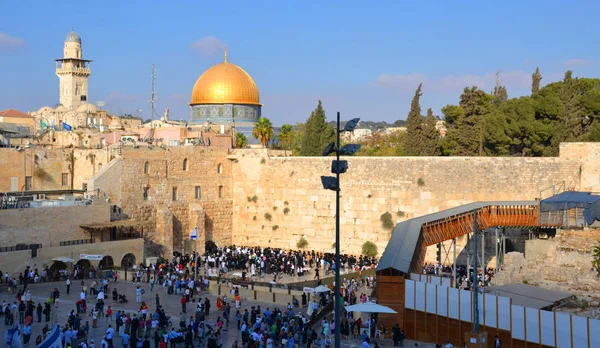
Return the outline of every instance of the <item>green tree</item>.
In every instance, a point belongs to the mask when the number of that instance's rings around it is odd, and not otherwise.
[[[236,137],[236,148],[246,148],[247,144],[247,140],[246,136],[242,133],[241,132],[237,132]]]
[[[334,128],[326,123],[326,116],[320,99],[317,106],[306,122],[304,135],[302,138],[302,143],[300,153],[303,156],[321,156],[324,149],[329,143],[335,140],[335,132]]]
[[[497,72],[496,77],[496,83],[492,94],[493,98],[492,101],[492,105],[497,106],[498,106],[502,103],[507,101],[508,100],[508,96],[507,91],[505,86],[501,85],[500,80],[500,74],[501,73]]]
[[[293,141],[293,128],[292,126],[288,124],[283,124],[285,125],[282,125],[281,129],[278,135],[279,143],[283,148],[285,153],[286,155],[286,151],[292,149]]]
[[[374,133],[361,142],[361,147],[357,155],[360,156],[405,156],[404,147],[404,140],[406,136],[406,131],[396,131],[389,134],[378,132]]]
[[[599,244],[593,247],[592,264],[593,267],[596,268],[597,273],[600,274],[600,242],[599,240]]]
[[[433,114],[432,110],[430,107],[427,111],[427,115],[423,124],[422,125],[422,142],[421,155],[426,156],[435,156],[440,155],[439,132],[436,127],[437,120]]]
[[[540,88],[540,84],[542,79],[542,76],[539,70],[539,67],[536,67],[536,69],[535,73],[532,74],[532,89],[531,91],[532,95],[533,95],[539,92]]]
[[[413,98],[411,102],[411,107],[407,117],[407,134],[405,138],[405,151],[408,156],[418,156],[422,154],[423,150],[423,146],[422,139],[423,141],[422,120],[420,101],[422,84],[421,82],[416,90]]]
[[[476,87],[464,88],[463,94],[460,97],[460,106],[464,112],[462,119],[457,125],[455,136],[456,143],[454,147],[454,155],[465,156],[484,155],[484,139],[485,135],[484,126],[484,118],[490,115],[491,107],[491,102],[493,96],[484,92]]]
[[[259,140],[261,144],[262,144],[264,148],[273,137],[274,133],[271,121],[267,118],[261,116],[258,121],[254,126],[252,134],[254,138]]]
[[[366,256],[373,257],[377,256],[378,252],[378,248],[377,247],[374,243],[370,241],[366,241],[362,246],[362,255]]]

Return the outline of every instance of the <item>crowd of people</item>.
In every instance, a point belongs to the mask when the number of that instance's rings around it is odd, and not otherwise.
[[[426,263],[423,267],[422,272],[423,274],[434,275],[449,277],[453,276],[453,270],[451,265],[443,265],[440,263],[430,264]],[[467,273],[467,266],[463,265],[456,265],[456,287],[465,290],[470,290],[472,285],[472,274]],[[488,267],[483,270],[479,267],[477,272],[478,286],[479,288],[483,288],[489,286],[493,278],[496,270]]]

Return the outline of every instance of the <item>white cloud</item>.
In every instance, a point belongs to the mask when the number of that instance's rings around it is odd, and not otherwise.
[[[22,38],[11,36],[7,34],[0,32],[0,51],[13,51],[21,47],[25,46],[25,42]]]
[[[588,66],[596,64],[597,63],[592,60],[580,59],[571,59],[563,62],[563,65],[567,67],[577,67]]]
[[[191,44],[191,48],[197,50],[201,55],[206,56],[214,56],[223,53],[226,46],[224,41],[214,36],[207,36],[198,40]]]
[[[445,76],[441,78],[432,78],[419,73],[414,72],[406,75],[382,74],[377,77],[377,79],[369,84],[375,86],[405,91],[414,91],[419,83],[423,83],[423,88],[427,90],[447,93],[460,92],[466,87],[476,86],[487,91],[492,90],[496,82],[496,73],[487,73],[483,75],[460,75],[456,76],[452,75]],[[531,82],[531,74],[518,69],[518,71],[500,72],[500,82],[508,88],[522,88],[530,86]]]

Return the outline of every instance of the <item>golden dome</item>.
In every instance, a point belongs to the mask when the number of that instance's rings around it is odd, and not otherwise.
[[[224,62],[217,64],[208,69],[199,77],[194,86],[192,93],[192,100],[190,105],[205,104],[237,104],[260,105],[259,94],[258,88],[250,75],[240,67],[234,64],[227,62],[227,51]]]

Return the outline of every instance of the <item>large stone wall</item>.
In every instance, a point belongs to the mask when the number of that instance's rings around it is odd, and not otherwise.
[[[0,246],[13,246],[19,244],[41,244],[45,247],[56,246],[62,241],[89,239],[90,235],[81,229],[80,225],[84,224],[104,222],[110,221],[110,205],[99,202],[88,206],[64,206],[0,210]]]
[[[144,148],[124,150],[121,159],[114,160],[101,172],[90,179],[89,188],[105,192],[110,198],[111,204],[117,205],[132,219],[141,223],[144,228],[144,234],[154,242],[165,246],[167,252],[183,250],[191,232],[197,224],[198,217],[190,215],[190,204],[198,204],[205,214],[203,226],[197,226],[207,240],[213,240],[221,244],[232,243],[232,183],[231,162],[227,159],[228,153],[226,149],[197,147],[179,147],[166,150],[158,148],[152,149]],[[201,198],[195,199],[195,186],[201,187]],[[144,188],[148,188],[148,199],[144,200]],[[173,200],[173,190],[177,188],[176,200]],[[184,170],[183,163],[187,158],[187,170]],[[148,173],[143,172],[148,162]],[[218,187],[223,187],[220,196]]]
[[[360,157],[348,158],[349,170],[341,179],[341,224],[342,252],[360,253],[362,244],[368,240],[374,242],[382,254],[392,232],[382,228],[381,215],[389,211],[396,222],[476,201],[535,200],[543,189],[564,181],[568,187],[580,187],[580,161],[562,156],[557,158],[440,157],[399,157],[377,158]],[[294,248],[301,236],[308,240],[308,249],[330,251],[335,238],[335,193],[321,188],[320,175],[330,175],[331,158],[269,157],[265,154],[242,152],[234,154],[238,162],[233,164],[234,243]],[[257,197],[256,203],[248,201],[253,196]],[[264,215],[268,213],[272,216],[270,222]]]

